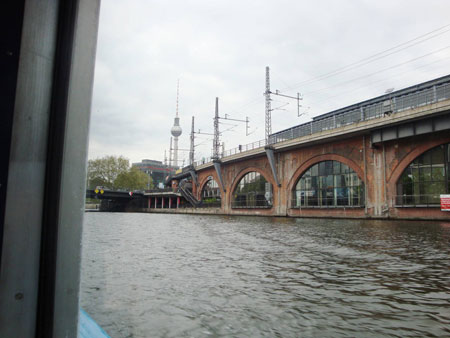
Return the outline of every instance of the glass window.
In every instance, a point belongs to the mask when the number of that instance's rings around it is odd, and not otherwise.
[[[341,163],[336,161],[335,161],[333,165],[333,174],[338,174],[342,171],[340,171],[341,169]]]
[[[324,176],[326,175],[325,170],[325,162],[320,162],[318,167],[319,173],[320,176]]]
[[[207,183],[204,185],[201,196],[202,196],[202,206],[205,207],[220,207],[221,205],[221,192],[218,183],[211,177],[210,177]]]
[[[426,206],[430,205],[439,206],[439,194],[449,194],[450,188],[448,183],[449,167],[448,157],[450,145],[446,144],[434,148],[424,153],[412,161],[411,163],[404,171],[397,182],[397,205],[421,205]]]
[[[433,151],[429,151],[423,154],[418,158],[419,166],[428,165],[432,164],[431,163],[431,152]]]
[[[349,172],[349,167],[345,164],[341,163],[341,173],[349,173],[350,171]]]
[[[364,184],[353,170],[343,163],[336,161],[324,161],[316,164],[311,167],[302,175],[294,188],[292,195],[292,207],[323,207],[350,206],[364,206]]]
[[[272,186],[262,175],[257,172],[249,172],[243,177],[237,185],[233,193],[232,202],[232,208],[268,208],[272,207],[273,199],[272,190]],[[299,198],[301,198],[303,189],[299,189],[298,194]],[[307,184],[306,179],[302,183],[304,188]]]
[[[335,178],[335,187],[345,187],[346,185],[345,175],[336,175]]]
[[[440,146],[433,149],[431,155],[431,161],[433,165],[436,164],[441,164],[445,162],[445,157],[444,146]]]

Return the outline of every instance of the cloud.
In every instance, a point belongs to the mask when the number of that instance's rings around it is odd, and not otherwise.
[[[176,108],[176,83],[180,79],[179,109],[183,133],[180,138],[180,148],[188,149],[191,117],[195,116],[196,129],[212,133],[215,98],[219,97],[220,114],[239,119],[249,117],[252,135],[246,137],[244,124],[240,123],[231,131],[221,136],[228,149],[264,138],[264,109],[265,69],[267,65],[271,67],[271,89],[282,89],[287,94],[305,93],[302,111],[309,113],[297,119],[295,102],[274,97],[273,107],[287,103],[286,110],[275,110],[272,114],[272,130],[276,131],[305,121],[313,116],[382,94],[386,88],[394,87],[398,89],[447,74],[450,62],[450,49],[385,71],[380,71],[448,45],[449,33],[445,33],[382,59],[337,75],[306,83],[305,81],[333,71],[448,24],[447,14],[450,8],[450,3],[441,1],[429,1],[424,12],[422,1],[397,1],[392,3],[367,1],[340,1],[324,0],[311,2],[277,1],[178,1],[113,0],[102,2],[98,42],[91,123],[89,154],[91,158],[111,154],[124,155],[134,162],[147,158],[162,160],[169,147],[170,133]],[[196,158],[210,156],[212,140],[205,140],[208,135],[196,140],[205,144],[196,148]],[[187,159],[187,152],[181,152],[179,157]]]

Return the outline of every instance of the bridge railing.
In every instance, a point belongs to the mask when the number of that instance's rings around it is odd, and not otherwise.
[[[430,87],[410,93],[404,94],[397,94],[393,93],[392,96],[386,96],[386,100],[378,102],[366,104],[356,108],[302,124],[281,132],[270,135],[268,142],[261,140],[245,145],[239,145],[238,147],[225,151],[221,157],[225,157],[263,147],[268,144],[273,144],[300,137],[306,136],[323,131],[337,128],[352,124],[377,118],[407,110],[450,99],[450,82],[438,85],[434,85]],[[194,163],[195,166],[212,162],[211,157]]]
[[[322,119],[315,120],[292,128],[282,132],[271,135],[269,142],[270,144],[277,143],[291,139],[316,133],[323,131],[361,122],[410,109],[419,107],[445,100],[450,99],[450,83],[440,84],[422,90],[407,94],[389,97],[383,101],[362,106],[342,113],[329,116]]]
[[[310,196],[306,198],[303,196],[299,196],[299,199],[294,196],[289,199],[289,205],[291,209],[304,209],[319,208],[326,209],[337,208],[335,209],[344,208],[364,208],[365,204],[363,196],[359,197],[356,196],[351,198],[347,197],[326,197]]]
[[[232,200],[231,205],[232,208],[237,209],[267,209],[272,208],[272,201],[267,199],[263,196],[258,196],[249,198],[244,196],[238,196],[238,198]],[[244,198],[239,198],[239,197],[243,197]]]
[[[197,207],[204,208],[220,208],[221,206],[221,200],[219,199],[212,200],[204,199],[200,205]]]
[[[151,189],[145,190],[145,193],[156,193],[169,192],[173,192],[173,188],[172,188],[168,187],[170,188],[156,189]]]
[[[240,153],[242,152],[251,150],[263,147],[266,145],[266,140],[264,139],[265,140],[260,140],[249,144],[243,145],[239,145],[238,147],[234,148],[228,150],[223,153],[223,157],[225,157]]]
[[[212,162],[212,158],[208,157],[209,158],[204,158],[200,159],[202,160],[196,161],[193,163],[194,167],[200,166],[200,165]]]

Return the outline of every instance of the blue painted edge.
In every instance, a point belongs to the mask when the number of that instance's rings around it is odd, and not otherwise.
[[[80,307],[79,318],[79,338],[112,338]]]

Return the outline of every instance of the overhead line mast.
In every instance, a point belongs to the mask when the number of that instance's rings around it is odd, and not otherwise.
[[[219,137],[219,121],[218,102],[218,97],[216,97],[215,108],[214,128],[214,132],[213,149],[213,154],[212,158],[214,159],[218,159],[219,157],[220,140]]]
[[[189,160],[189,165],[193,165],[194,161],[194,139],[195,135],[193,134],[195,133],[194,128],[194,116],[192,116],[192,123],[191,128],[190,143]]]
[[[271,122],[271,102],[270,93],[271,95],[270,88],[270,77],[269,68],[267,65],[266,70],[266,90],[264,96],[265,94],[265,136],[266,144],[268,144],[269,138],[269,137],[272,133]]]
[[[265,98],[265,138],[266,144],[269,144],[269,138],[272,133],[271,116],[271,112],[274,110],[281,108],[281,107],[276,108],[272,109],[271,106],[271,100],[270,96],[271,94],[297,100],[297,116],[299,117],[303,114],[300,114],[300,100],[303,100],[298,92],[296,97],[282,94],[277,89],[275,92],[271,92],[270,87],[270,77],[269,68],[267,65],[266,70],[266,91],[264,92]]]

